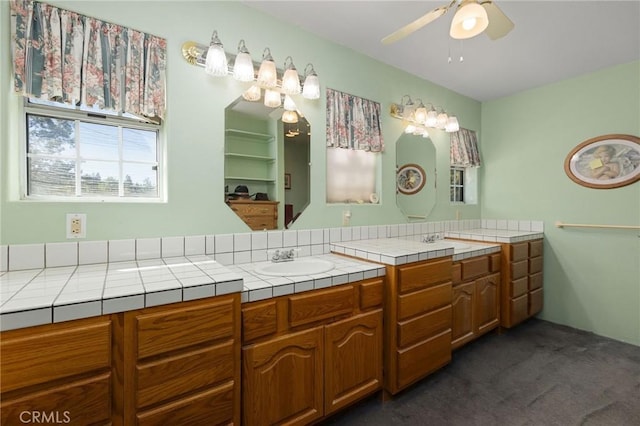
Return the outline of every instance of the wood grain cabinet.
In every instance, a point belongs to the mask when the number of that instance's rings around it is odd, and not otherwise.
[[[117,342],[123,355],[121,370],[123,404],[117,411],[118,418],[126,425],[200,425],[239,424],[240,418],[240,294],[229,295],[126,312],[118,315],[119,323]]]
[[[110,316],[99,317],[7,331],[0,333],[0,374],[1,378],[0,393],[0,425],[20,425],[30,423],[56,423],[105,425],[112,423],[114,370],[114,360],[112,356],[112,321]]]
[[[242,355],[243,361],[242,380],[243,424],[248,426],[259,425],[302,425],[315,422],[369,395],[382,388],[382,305],[384,278],[377,278],[326,289],[306,292],[242,305],[243,341]]]
[[[501,317],[500,326],[510,328],[535,315],[542,310],[543,304],[543,239],[534,240],[510,244],[502,244],[502,276]]]
[[[385,370],[385,391],[393,395],[450,362],[451,358],[452,292],[452,261],[450,257],[440,259],[397,266],[387,266],[387,283],[385,295],[385,343],[386,349],[384,362]]]
[[[455,349],[494,329],[499,326],[500,292],[500,254],[492,254],[463,260],[454,263],[452,269],[453,286],[452,315],[452,349]]]
[[[277,229],[278,207],[278,201],[264,201],[242,200],[231,200],[226,202],[234,212],[253,230],[270,230]]]

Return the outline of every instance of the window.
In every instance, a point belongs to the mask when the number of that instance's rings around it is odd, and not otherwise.
[[[458,204],[477,204],[477,167],[469,167],[451,166],[450,171],[450,202]]]
[[[162,149],[159,136],[159,124],[144,122],[128,114],[120,116],[112,112],[88,108],[76,108],[50,102],[31,100],[25,102],[26,134],[26,175],[24,193],[26,198],[59,201],[83,199],[104,201],[127,200],[162,200]]]
[[[378,166],[380,154],[366,151],[337,148],[327,148],[327,203],[377,203],[377,187],[379,187]]]

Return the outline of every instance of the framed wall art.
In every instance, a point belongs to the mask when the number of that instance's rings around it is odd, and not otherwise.
[[[284,188],[287,189],[291,189],[291,174],[289,173],[285,173],[284,176]]]
[[[422,167],[416,164],[405,164],[398,169],[397,176],[397,190],[402,193],[410,195],[419,192],[424,187],[426,180],[426,176]]]
[[[640,180],[640,137],[622,134],[610,134],[589,139],[576,146],[567,156],[564,163],[564,169],[569,178],[582,186],[598,189],[606,189],[622,187]]]

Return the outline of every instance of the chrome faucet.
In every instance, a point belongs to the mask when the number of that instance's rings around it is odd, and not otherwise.
[[[422,241],[424,243],[435,243],[436,241],[441,239],[441,236],[438,234],[430,234],[432,235],[427,235],[423,236]]]
[[[273,262],[280,262],[293,261],[295,252],[293,248],[288,250],[276,250],[271,258],[272,263]]]

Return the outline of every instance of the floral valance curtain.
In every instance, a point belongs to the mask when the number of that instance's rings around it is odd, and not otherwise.
[[[468,129],[460,129],[459,131],[450,133],[450,161],[452,166],[469,167],[479,167],[481,163],[477,140],[476,132]]]
[[[331,89],[327,89],[327,125],[326,129],[327,137],[327,146],[332,147],[353,149],[380,152],[384,150],[384,146],[380,123],[381,109],[379,103],[358,97]]]
[[[24,96],[74,105],[94,106],[151,118],[164,118],[165,108],[165,98],[166,40],[162,38],[31,0],[11,0],[12,47],[15,91]]]

